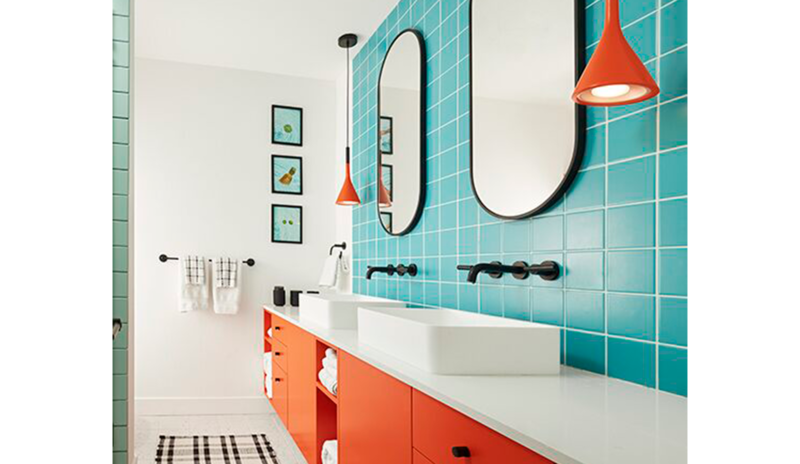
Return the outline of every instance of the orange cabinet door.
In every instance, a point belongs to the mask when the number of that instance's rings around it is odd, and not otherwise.
[[[418,450],[414,449],[413,452],[413,464],[435,464],[419,452]]]
[[[292,326],[287,322],[279,317],[272,315],[272,337],[282,342],[287,345],[289,345],[288,340],[289,336]]]
[[[526,464],[542,464],[552,462],[545,458],[424,394],[414,390],[413,395],[413,446],[426,457],[435,464],[496,464],[503,463]],[[455,454],[453,448],[458,448]],[[460,453],[462,457],[455,456]]]
[[[288,360],[288,373],[291,380],[288,387],[288,403],[289,419],[288,430],[309,464],[316,464],[320,458],[316,452],[317,441],[316,435],[316,340],[314,336],[303,330],[293,326],[289,332],[290,337],[287,343],[291,354]],[[282,359],[278,355],[275,359]]]
[[[285,371],[288,371],[289,367],[288,360],[288,351],[287,346],[275,339],[272,342],[272,359],[274,364],[276,364]]]
[[[288,377],[282,369],[274,365],[273,366],[273,371],[272,384],[273,396],[271,400],[271,404],[282,421],[288,428]]]
[[[397,380],[340,350],[338,354],[338,365],[339,461],[346,464],[412,464],[411,423],[411,388]]]

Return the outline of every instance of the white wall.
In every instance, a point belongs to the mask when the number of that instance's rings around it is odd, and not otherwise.
[[[135,233],[137,244],[135,252],[136,372],[136,394],[138,413],[179,411],[191,404],[188,412],[225,411],[266,405],[261,396],[262,304],[271,301],[271,289],[276,285],[305,290],[315,289],[323,261],[336,237],[337,214],[334,205],[340,181],[332,175],[341,163],[337,142],[337,91],[335,83],[323,81],[138,58],[134,102],[136,109]],[[177,256],[188,254],[221,255],[256,259],[256,267],[243,269],[244,291],[241,310],[237,316],[223,316],[208,312],[178,314],[178,262],[159,263],[157,256],[161,253]],[[273,103],[304,107],[304,148],[270,145],[271,107]],[[304,245],[272,244],[270,240],[271,203],[303,205]],[[303,196],[271,195],[271,154],[301,155],[304,162]]]

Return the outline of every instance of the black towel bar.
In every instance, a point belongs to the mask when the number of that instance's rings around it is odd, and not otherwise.
[[[342,250],[346,250],[347,246],[346,242],[343,242],[339,244],[335,244],[330,248],[329,255],[332,255],[335,248],[341,248]],[[340,251],[340,259],[341,257],[343,253],[344,252]]]
[[[171,257],[165,254],[161,254],[158,258],[160,262],[164,263],[170,260],[179,260],[179,258],[177,257]],[[253,258],[249,258],[246,260],[242,261],[242,263],[246,264],[251,267],[255,266],[255,261]],[[209,262],[213,262],[213,260],[209,259]]]

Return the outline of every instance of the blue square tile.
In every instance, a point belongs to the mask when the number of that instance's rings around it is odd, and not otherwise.
[[[603,169],[594,169],[579,173],[575,179],[567,194],[567,209],[571,210],[603,206],[605,202],[605,173]]]
[[[533,250],[540,251],[559,250],[563,249],[564,225],[564,220],[562,216],[555,216],[551,217],[542,217],[533,219],[532,224],[532,236]]]
[[[458,175],[459,199],[473,199],[474,197],[470,173],[467,165],[467,170],[462,171]],[[475,217],[477,217],[477,204],[473,201],[475,208]],[[459,152],[461,149],[459,146]],[[461,169],[461,166],[458,167]]]
[[[688,98],[683,98],[666,104],[661,105],[660,132],[660,146],[661,150],[665,150],[685,145],[688,143]]]
[[[586,107],[587,127],[591,127],[602,123],[606,121],[606,108],[602,107]]]
[[[502,224],[493,224],[480,227],[479,231],[480,239],[480,254],[489,253],[500,253],[502,250],[502,230],[503,232]]]
[[[564,326],[564,292],[559,289],[551,289],[537,288],[532,291],[532,298],[531,302],[532,306],[533,320],[535,322],[560,326]]]
[[[655,319],[655,297],[632,295],[609,294],[607,298],[608,324],[607,330],[609,334],[651,341],[655,340]]]
[[[460,271],[457,270],[457,265],[460,264],[457,257],[442,257],[440,260],[440,277],[442,281],[455,283],[459,282],[461,277],[459,274]]]
[[[459,242],[458,251],[460,255],[472,255],[478,253],[478,229],[475,227],[471,227],[467,228],[463,228],[459,229]]]
[[[586,33],[585,42],[587,44],[592,44],[600,40],[604,26],[605,12],[605,1],[602,0],[588,7],[585,12],[585,18],[586,26],[585,35]]]
[[[458,286],[455,284],[442,283],[440,286],[440,305],[445,308],[452,309],[458,309]]]
[[[440,204],[455,202],[457,200],[458,186],[457,184],[458,180],[457,176],[450,176],[442,179],[439,183]],[[440,157],[440,161],[444,159],[444,157]],[[451,150],[450,153],[455,152]]]
[[[440,280],[439,265],[439,258],[425,258],[423,266],[420,270],[420,277],[426,280],[432,281],[436,281]]]
[[[493,315],[494,316],[503,316],[503,288],[491,286],[482,285],[480,289],[480,298],[481,306],[480,310],[481,314]]]
[[[440,289],[438,283],[424,283],[424,300],[426,305],[433,306],[440,306]]]
[[[651,247],[655,246],[655,212],[656,208],[654,203],[642,204],[608,209],[608,248],[628,248]]]
[[[531,286],[535,287],[554,288],[563,288],[566,280],[565,276],[566,272],[565,268],[566,264],[563,253],[557,252],[544,252],[540,253],[533,253],[530,257],[529,263],[536,264],[546,261],[554,261],[559,265],[561,272],[559,279],[548,281],[535,276],[528,279],[524,282],[529,282]]]
[[[657,0],[639,0],[637,1],[626,1],[620,2],[619,11],[620,21],[623,26],[625,26],[636,20],[641,18],[646,15],[654,12],[657,6]]]
[[[595,332],[605,332],[605,311],[604,294],[599,292],[577,292],[567,291],[566,299],[567,327]]]
[[[661,91],[660,98],[663,102],[688,94],[688,47],[666,55],[661,58],[661,66],[660,87]]]
[[[687,195],[688,187],[688,150],[683,148],[669,152],[660,154],[659,167],[659,197],[664,198]]]
[[[452,203],[444,204],[440,209],[440,224],[442,230],[454,229],[458,226],[457,219],[457,214],[458,204],[454,202]]]
[[[505,253],[526,252],[530,250],[530,232],[531,222],[527,221],[511,221],[502,224],[503,230],[503,252]]]
[[[659,342],[683,346],[687,346],[688,340],[688,300],[676,298],[660,298],[660,303]]]
[[[586,143],[584,157],[582,167],[585,168],[597,166],[604,164],[606,161],[606,126],[599,126],[586,131]]]
[[[666,249],[660,251],[660,279],[659,292],[663,295],[687,296],[688,278],[688,251],[685,249]]]
[[[609,123],[609,147],[608,156],[609,162],[617,161],[656,152],[656,145],[657,113],[655,107]]]
[[[608,376],[650,387],[655,387],[656,373],[655,344],[612,338],[608,338]]]
[[[468,199],[466,200],[459,201],[458,206],[458,221],[459,227],[463,227],[477,225],[478,211],[477,203],[474,200]]]
[[[566,279],[566,287],[571,289],[594,290],[604,290],[604,252],[582,252],[580,253],[569,253],[564,271]]]
[[[608,256],[608,287],[610,291],[655,294],[655,252],[651,250],[638,250],[636,251],[609,251]]]
[[[666,201],[659,204],[660,211],[659,226],[659,246],[686,246],[688,243],[688,201],[683,198],[678,200]]]
[[[504,295],[504,317],[527,321],[531,321],[530,289],[525,287],[507,287],[503,289]]]
[[[573,367],[601,374],[605,374],[605,341],[607,339],[603,336],[571,331],[566,331],[566,364]]]
[[[688,30],[687,23],[688,13],[686,0],[679,0],[661,9],[661,44],[662,54],[686,44],[688,39]]]
[[[652,15],[634,24],[623,28],[623,33],[631,47],[637,54],[642,62],[647,62],[656,57],[656,15]]]
[[[608,171],[609,186],[608,197],[609,205],[612,205],[653,200],[655,196],[656,173],[655,156],[647,157],[609,166]]]
[[[566,248],[570,250],[575,250],[596,249],[603,248],[604,244],[605,230],[604,211],[600,210],[588,212],[571,214],[566,215]]]
[[[686,349],[676,348],[660,345],[658,349],[659,377],[659,389],[679,395],[683,396],[687,396],[688,392],[688,353]]]

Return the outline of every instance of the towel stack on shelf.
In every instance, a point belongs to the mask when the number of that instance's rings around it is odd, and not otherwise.
[[[325,353],[325,356],[322,361],[323,368],[319,372],[318,377],[323,386],[334,395],[337,395],[338,388],[337,363],[337,355],[335,350],[328,348]]]
[[[272,385],[272,352],[268,352],[263,354],[263,367],[265,375],[265,389],[267,393],[268,398],[273,398]]]
[[[322,464],[337,464],[338,458],[338,445],[337,440],[330,440],[323,443],[322,452],[321,459],[322,457]]]

